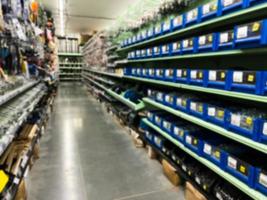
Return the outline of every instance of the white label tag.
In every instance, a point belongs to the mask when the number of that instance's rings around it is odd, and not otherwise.
[[[179,134],[179,130],[181,130],[177,127],[174,127],[174,134],[178,136]]]
[[[166,53],[167,51],[167,46],[165,44],[162,48],[163,52]]]
[[[221,33],[220,36],[220,43],[224,43],[228,42],[229,38],[229,37],[228,33]]]
[[[16,177],[16,179],[15,177],[13,183],[17,185],[19,184],[20,180],[20,179]]]
[[[240,115],[232,114],[231,117],[231,124],[236,126],[240,126],[241,122],[241,116]]]
[[[174,43],[173,44],[173,48],[174,50],[178,50],[178,43],[176,42]]]
[[[209,71],[209,80],[212,81],[216,81],[217,77],[217,75],[216,71]]]
[[[237,167],[237,160],[231,157],[228,157],[228,166],[234,169],[238,168]]]
[[[186,136],[186,143],[191,144],[192,144],[192,137],[190,136]]]
[[[177,77],[182,77],[182,70],[177,70]]]
[[[182,24],[182,18],[183,17],[179,16],[175,18],[174,21],[174,26],[178,26]]]
[[[200,45],[204,45],[206,41],[206,36],[200,36],[199,39],[199,43]]]
[[[266,135],[267,135],[267,122],[265,122],[263,128],[263,134]]]
[[[196,103],[192,102],[191,101],[190,108],[190,109],[196,111],[197,105]]]
[[[191,76],[191,78],[196,79],[197,77],[197,71],[196,70],[192,70],[190,74]]]
[[[170,70],[166,70],[165,73],[166,76],[170,76],[171,72],[170,74]]]
[[[216,109],[213,107],[209,107],[208,110],[208,115],[214,117],[216,113]]]
[[[263,185],[265,187],[267,187],[267,175],[261,173],[259,177],[259,183]]]
[[[149,74],[152,75],[153,74],[153,70],[151,69],[149,69]]]
[[[189,40],[183,40],[183,47],[187,48],[189,45]]]
[[[199,185],[201,184],[200,179],[199,177],[196,177],[195,180]]]
[[[193,20],[196,16],[197,10],[195,9],[196,10],[189,11],[187,15],[187,21],[189,21]]]
[[[163,124],[164,128],[167,128],[168,126],[168,122],[164,121]]]
[[[160,70],[157,70],[156,73],[157,76],[160,76]]]
[[[170,97],[171,96],[167,95],[165,97],[166,102],[169,102],[170,101]]]
[[[177,105],[182,106],[182,99],[178,98],[180,99],[177,99]]]
[[[163,26],[163,29],[164,31],[169,30],[170,26],[170,25],[169,21],[166,21]]]
[[[233,4],[234,0],[224,0],[223,4],[224,6],[228,6],[232,4]]]
[[[242,83],[243,81],[243,72],[234,72],[233,74],[233,78],[234,82],[238,83]]]
[[[210,10],[211,4],[205,4],[203,7],[203,13],[204,15],[210,12]]]
[[[248,35],[248,26],[243,26],[245,27],[239,27],[237,31],[237,37],[238,39],[247,37]]]
[[[206,144],[204,146],[204,152],[209,155],[211,155],[211,153],[212,147],[210,145]]]

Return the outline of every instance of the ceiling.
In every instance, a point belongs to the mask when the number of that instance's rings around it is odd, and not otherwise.
[[[91,33],[96,30],[96,31],[105,29],[112,25],[116,18],[120,16],[127,11],[128,7],[138,0],[64,0],[65,4],[65,34],[78,33]],[[43,0],[42,3],[46,9],[52,12],[55,19],[55,22],[58,35],[60,31],[59,8],[59,0]]]

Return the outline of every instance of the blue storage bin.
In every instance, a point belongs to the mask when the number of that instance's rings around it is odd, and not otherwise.
[[[133,76],[137,76],[137,68],[133,67],[131,70],[132,77]]]
[[[181,41],[177,41],[179,42],[175,42],[171,44],[171,55],[180,55],[181,53]]]
[[[165,74],[165,72],[163,68],[157,68],[156,70],[156,74],[155,79],[160,80],[164,80]]]
[[[168,113],[163,113],[161,112],[160,114],[160,112],[154,115],[154,124],[160,128],[162,128],[162,125],[163,119],[170,116]]]
[[[217,38],[218,42],[217,48],[220,50],[232,49],[234,46],[234,30],[227,30],[229,31],[225,31],[218,33],[218,34]]]
[[[148,98],[149,98],[155,101],[156,97],[157,91],[156,91],[152,89],[148,89],[147,92],[147,94]]]
[[[159,46],[155,46],[157,47],[153,47],[153,57],[160,57],[161,55],[161,47]]]
[[[184,14],[184,25],[186,26],[194,24],[200,21],[199,10],[200,9],[197,8],[193,9],[189,11]]]
[[[172,134],[173,126],[173,122],[176,120],[172,117],[168,117],[162,120],[162,130],[166,132],[171,135]]]
[[[217,49],[217,43],[218,45],[217,38],[217,34],[215,33],[211,33],[209,34],[208,34],[197,37],[197,46],[198,52],[199,52],[216,51]]]
[[[190,70],[189,79],[189,83],[195,85],[204,86],[205,82],[206,84],[207,76],[207,72],[206,70],[198,69],[192,69]]]
[[[238,159],[239,155],[237,156],[231,154],[226,151],[225,150],[225,155],[226,159],[225,168],[226,171],[234,176],[248,185],[248,186],[253,187],[254,185],[254,176],[255,172],[254,167],[246,162],[239,158]],[[249,155],[248,153],[247,155]]]
[[[200,133],[188,132],[190,133],[186,133],[185,136],[184,142],[185,146],[189,148],[191,150],[198,154],[200,156],[204,155],[203,154],[204,138],[205,138],[208,136],[204,133]]]
[[[161,32],[164,34],[165,34],[172,31],[172,24],[170,19],[168,17],[162,24],[161,26],[162,28]]]
[[[262,46],[267,44],[267,20],[262,20],[258,21],[241,25],[235,27],[235,44],[236,48],[249,48]]]
[[[183,17],[185,16],[181,15],[177,15],[179,16],[175,16],[172,20],[171,18],[172,28],[173,30],[177,30],[183,28],[184,24],[184,20]]]
[[[220,105],[212,104],[206,104],[206,109],[207,109],[206,113],[207,113],[206,117],[207,121],[211,122],[217,125],[221,126],[225,128],[227,122],[228,114],[227,110],[221,106]]]
[[[154,143],[157,147],[161,149],[163,145],[163,141],[164,141],[162,137],[158,136],[154,136]]]
[[[247,0],[247,6],[252,6],[258,4],[267,2],[267,0]]]
[[[128,54],[128,59],[131,60],[136,58],[136,52],[134,51],[130,52]]]
[[[175,99],[175,107],[176,109],[186,113],[190,112],[189,111],[189,106],[190,104],[188,98],[185,96],[177,95]]]
[[[146,30],[142,30],[141,33],[142,37],[142,41],[148,40],[147,39],[147,34]]]
[[[165,94],[164,101],[164,105],[168,106],[172,108],[176,107],[175,106],[175,96],[176,98],[175,94]]]
[[[146,130],[145,133],[145,137],[151,142],[155,141],[154,140],[154,136],[150,131]]]
[[[129,42],[129,45],[135,44],[137,41],[137,36],[136,35],[132,37]]]
[[[262,85],[263,90],[262,88],[263,92],[263,95],[267,95],[267,71],[263,71],[262,74],[263,78]]]
[[[153,79],[157,78],[156,77],[156,69],[154,68],[149,68],[148,77],[148,78]]]
[[[215,88],[219,89],[223,89],[227,90],[228,88],[228,84],[230,81],[229,77],[228,72],[227,70],[207,70],[207,81],[205,85],[207,87]]]
[[[135,58],[133,59],[140,59],[141,57],[141,50],[136,50],[135,53]]]
[[[228,72],[230,77],[229,80],[229,90],[234,91],[242,92],[246,93],[250,93],[259,95],[263,95],[264,94],[264,90],[266,91],[266,86],[263,90],[263,88],[266,83],[266,74],[263,73],[265,72],[259,71],[230,71]],[[264,80],[265,78],[265,82]]]
[[[147,39],[150,39],[154,37],[154,27],[150,27],[147,31]]]
[[[185,135],[188,134],[192,133],[196,133],[200,131],[200,129],[198,127],[190,125],[186,123],[180,121],[173,124],[172,136],[179,141],[184,144]]]
[[[190,70],[186,69],[176,69],[175,80],[175,82],[182,83],[189,83]]]
[[[155,124],[155,116],[158,115],[162,114],[164,112],[156,110],[150,110],[152,111],[147,111],[147,115],[146,115],[148,120],[152,123]]]
[[[130,67],[125,67],[124,70],[124,76],[131,76],[132,72],[132,68]]]
[[[160,103],[164,104],[164,102],[165,94],[162,92],[157,92],[156,97],[156,101]]]
[[[154,26],[154,37],[158,36],[162,34],[162,24],[160,23]]]
[[[165,69],[164,72],[164,79],[167,81],[174,82],[175,80],[176,69],[171,68],[169,69]]]
[[[259,142],[267,144],[267,118],[260,120],[259,122],[260,126],[259,124],[260,128],[259,137]]]
[[[219,13],[217,14],[221,15],[234,11],[239,10],[246,7],[246,0],[219,0],[220,2],[219,6],[220,6],[219,10],[218,11]]]
[[[259,168],[256,168],[255,171],[255,186],[256,190],[257,190],[266,195],[267,195],[267,171],[263,169]]]
[[[138,77],[142,77],[142,68],[138,67],[136,71],[136,76]]]
[[[138,43],[142,41],[142,33],[141,32],[137,33],[136,43],[137,42]]]
[[[146,57],[149,58],[151,58],[153,55],[153,48],[148,48],[146,53]]]
[[[192,53],[196,52],[197,48],[197,43],[196,38],[192,37],[193,38],[190,38],[182,40],[181,45],[182,53],[184,54],[188,53]]]
[[[197,117],[205,120],[206,114],[206,104],[200,100],[196,99],[197,100],[191,99],[189,100],[189,104],[190,114],[191,114]]]
[[[161,56],[170,56],[171,54],[171,49],[172,45],[170,44],[164,44],[166,45],[162,45],[161,48]]]
[[[142,68],[142,77],[144,78],[148,78],[148,74],[149,72],[148,68]]]
[[[147,50],[146,49],[142,49],[141,52],[141,57],[142,59],[147,57]]]
[[[247,115],[248,114],[243,114],[240,112],[230,110],[228,115],[229,117],[228,123],[229,121],[228,127],[230,130],[236,133],[252,139],[255,141],[259,140],[258,139],[258,134],[260,130],[260,121],[261,121],[259,117],[255,117]]]
[[[217,16],[218,12],[219,5],[218,4],[219,1],[218,0],[214,0],[210,2],[203,5],[199,7],[200,17],[201,17],[201,21],[207,20],[213,18],[215,18]]]

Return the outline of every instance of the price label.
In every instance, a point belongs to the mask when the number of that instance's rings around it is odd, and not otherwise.
[[[164,128],[167,128],[168,126],[168,122],[164,121],[163,124]]]
[[[231,124],[239,127],[241,123],[241,116],[240,115],[232,114],[231,117]]]
[[[179,134],[179,129],[180,128],[176,127],[174,129],[174,134],[178,136]]]
[[[188,11],[187,17],[187,21],[190,21],[194,19],[197,15],[197,10],[195,10],[197,9],[193,10],[189,12]]]
[[[171,96],[167,95],[165,97],[166,102],[169,102],[170,101],[170,97]]]
[[[174,21],[174,25],[177,26],[181,25],[182,23],[182,18],[183,17],[179,16],[175,18]]]
[[[189,46],[189,40],[183,40],[183,47],[188,48]]]
[[[267,135],[267,122],[265,122],[263,126],[263,134],[266,135]]]
[[[191,144],[192,144],[192,137],[190,136],[186,136],[186,143]]]
[[[211,151],[212,149],[211,145],[207,144],[205,144],[204,147],[204,152],[209,155],[211,155]]]
[[[261,173],[259,177],[259,183],[266,187],[267,187],[267,175],[266,175],[262,173]]]
[[[208,115],[214,117],[216,114],[216,109],[213,107],[209,107],[208,110]]]
[[[196,79],[197,77],[197,71],[196,70],[192,70],[190,74],[191,76],[191,78]]]
[[[176,102],[177,102],[177,105],[182,106],[182,99],[180,98],[178,98]]]
[[[199,39],[199,43],[200,45],[204,45],[206,42],[206,36],[200,36]]]
[[[243,81],[243,72],[234,72],[233,77],[234,82],[238,83],[242,83]]]
[[[216,81],[217,79],[217,75],[216,71],[209,71],[209,80],[212,81]]]
[[[234,169],[238,168],[237,167],[237,160],[231,157],[228,157],[228,166]]]
[[[175,50],[179,50],[179,42],[175,42],[174,44],[173,42],[173,49]]]
[[[229,37],[228,33],[221,33],[220,36],[220,43],[227,43],[229,41]]]
[[[225,7],[233,4],[234,2],[234,0],[224,0],[223,4]]]
[[[163,48],[163,52],[167,52],[167,46],[165,45],[161,48]]]
[[[191,102],[190,107],[190,109],[196,111],[197,105],[195,102]]]
[[[244,27],[239,27],[237,31],[237,37],[238,39],[247,37],[248,35],[248,26],[242,26]]]
[[[209,13],[211,9],[209,8],[211,8],[211,4],[205,4],[203,7],[203,13],[204,15]]]
[[[182,77],[182,70],[177,70],[177,77]]]

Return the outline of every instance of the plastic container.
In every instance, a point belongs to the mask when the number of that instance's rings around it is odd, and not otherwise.
[[[217,33],[211,33],[209,34],[208,34],[197,37],[197,46],[198,52],[202,52],[215,51],[217,50]]]
[[[256,190],[257,190],[266,195],[267,195],[267,171],[263,169],[259,168],[256,168],[255,171],[255,186]]]
[[[174,123],[172,132],[172,136],[176,139],[182,143],[184,143],[185,137],[186,134],[195,133],[199,132],[201,130],[198,127],[190,125],[186,123],[180,121],[175,123]]]
[[[200,100],[196,99],[191,99],[189,100],[189,104],[190,114],[191,114],[197,117],[205,120],[206,114],[206,104]]]
[[[136,71],[136,76],[138,77],[142,77],[142,68],[138,67]]]
[[[147,68],[142,68],[142,77],[144,78],[148,78],[149,69]]]
[[[225,31],[218,33],[217,39],[218,43],[217,48],[219,50],[225,50],[234,48],[234,30],[227,30],[229,31]]]
[[[148,29],[147,32],[147,39],[150,39],[154,37],[154,27],[152,27]]]
[[[177,30],[183,28],[184,24],[183,15],[177,15],[179,16],[175,16],[172,20],[171,18],[172,24],[172,26],[173,30]]]
[[[140,59],[141,57],[141,50],[136,50],[135,53],[135,58],[133,59]]]
[[[216,165],[223,169],[225,168],[225,161],[226,157],[225,156],[225,152],[220,148],[220,144],[224,143],[223,142],[219,140],[215,141],[215,140],[211,141],[204,141],[203,148],[203,157],[204,157]]]
[[[235,47],[238,48],[247,48],[258,47],[263,46],[267,44],[267,20],[260,20],[262,21],[258,21],[241,25],[235,27],[235,39],[234,37],[235,43]]]
[[[150,58],[153,57],[153,48],[148,48],[146,54],[146,58]]]
[[[164,139],[162,137],[158,136],[154,136],[154,143],[157,147],[161,149],[163,145]]]
[[[143,59],[147,57],[147,50],[146,49],[142,49],[141,52],[141,58]]]
[[[128,54],[128,59],[131,60],[136,58],[136,53],[137,52],[133,51],[129,53]]]
[[[196,52],[197,48],[197,43],[196,38],[192,37],[193,38],[190,38],[182,40],[181,45],[182,52],[183,54],[192,53]]]
[[[189,102],[188,97],[180,95],[177,95],[175,99],[175,107],[176,109],[186,113],[190,112],[189,111],[189,104],[190,106]]]
[[[153,79],[157,78],[156,77],[156,69],[154,68],[149,68],[148,78]]]
[[[196,172],[194,176],[195,178],[196,183],[202,187],[205,192],[211,193],[212,190],[215,184],[219,178],[218,177],[213,171],[208,170],[204,167],[200,167],[202,168],[197,172]]]
[[[172,31],[172,22],[168,17],[162,24],[162,31],[161,29],[162,34],[165,34]]]
[[[124,70],[124,76],[131,76],[132,75],[131,71],[132,73],[132,68],[130,67],[125,67]]]
[[[207,134],[203,133],[196,133],[190,132],[185,134],[185,139],[184,143],[186,147],[187,147],[196,153],[200,156],[204,155],[203,154],[204,139],[206,139],[208,137]]]
[[[258,4],[267,2],[267,0],[247,0],[247,5],[248,7],[251,6]]]
[[[175,80],[175,82],[182,83],[189,83],[190,70],[188,69],[176,69]]]
[[[195,85],[204,86],[205,82],[206,84],[207,76],[207,71],[205,70],[195,69],[191,69],[190,72],[189,79],[189,83]]]
[[[156,100],[156,97],[157,91],[150,89],[148,89],[147,92],[148,98],[153,99],[151,100]]]
[[[156,70],[156,74],[155,79],[160,80],[164,80],[165,74],[165,70],[162,68],[157,68]]]
[[[153,57],[160,57],[161,55],[161,47],[159,46],[155,46],[157,47],[153,47]]]
[[[172,134],[173,126],[173,122],[175,121],[173,117],[169,117],[162,120],[162,130],[163,130],[169,134],[171,135]]]
[[[267,144],[267,119],[263,119],[265,120],[261,120],[260,123],[260,129],[259,138],[259,142]]]
[[[133,67],[131,70],[132,77],[133,76],[137,76],[137,68]]]
[[[199,10],[200,9],[196,8],[194,9],[193,9],[189,11],[184,14],[184,25],[187,26],[194,24],[195,24],[200,21]]]
[[[176,69],[172,68],[168,68],[170,69],[165,69],[164,72],[164,77],[165,81],[174,82],[175,80]]]
[[[175,106],[175,99],[176,95],[174,94],[165,94],[164,105],[174,108]]]
[[[206,87],[209,87],[214,88],[227,90],[228,88],[227,86],[229,82],[229,78],[228,71],[226,70],[207,70],[207,80],[205,84]]]
[[[225,128],[227,121],[227,117],[228,117],[227,113],[228,113],[226,109],[219,105],[213,104],[206,104],[206,109],[207,109],[206,113],[207,113],[206,117],[207,121],[211,122],[215,124]]]
[[[161,48],[161,56],[170,56],[171,54],[171,49],[172,45],[170,44],[164,44],[166,45],[162,45]]]
[[[145,137],[151,142],[155,141],[154,140],[154,136],[150,131],[146,130],[145,133]]]
[[[258,95],[264,95],[266,92],[266,72],[260,71],[229,71],[229,90],[234,91],[248,93],[250,93]]]
[[[159,24],[155,25],[154,30],[154,37],[158,36],[162,34],[162,26],[159,22]]]
[[[162,92],[157,92],[156,97],[156,101],[160,103],[164,104],[165,94]]]
[[[246,7],[246,0],[219,0],[220,2],[219,6],[220,6],[219,10],[217,11],[219,12],[218,15],[222,15],[227,13],[235,11],[240,10]]]
[[[181,48],[181,41],[177,41],[179,42],[175,42],[170,45],[172,45],[171,50],[171,55],[174,55],[172,56],[176,55],[180,55],[182,51]]]
[[[214,0],[210,2],[203,5],[199,7],[200,16],[201,20],[202,21],[217,17],[219,5],[218,7],[218,0]]]

